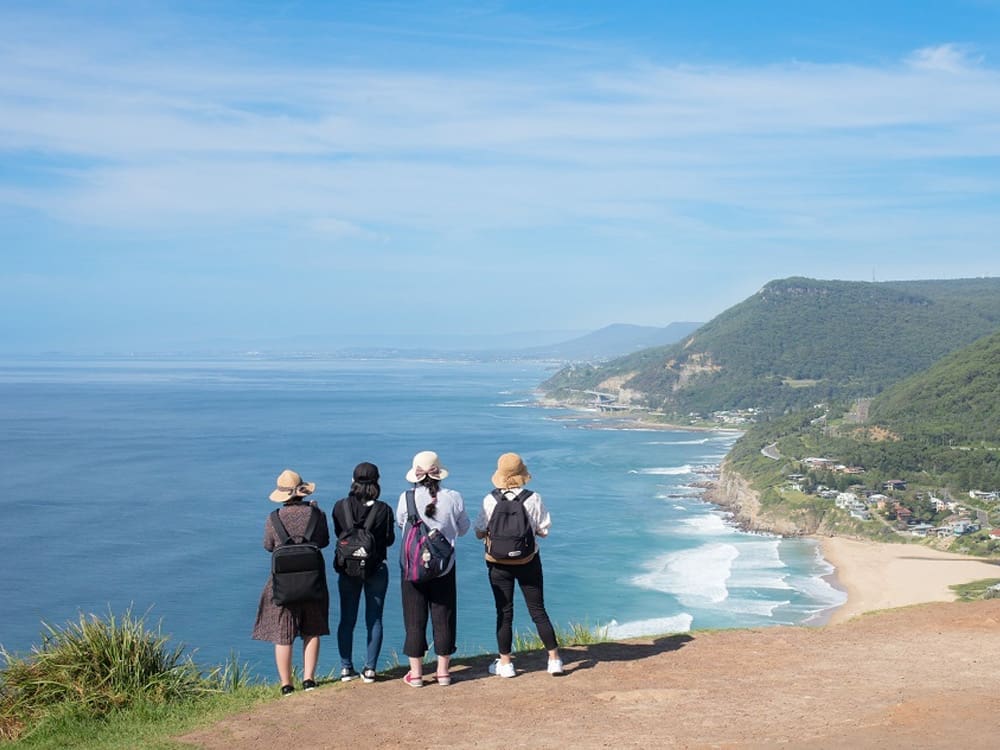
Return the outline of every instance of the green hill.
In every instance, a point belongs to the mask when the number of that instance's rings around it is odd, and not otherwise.
[[[1000,444],[1000,331],[945,357],[927,370],[905,380],[886,391],[872,402],[868,420],[904,437],[922,436],[942,443],[965,444],[985,441]]]
[[[946,354],[1000,328],[1000,279],[968,279],[871,283],[790,278],[770,282],[752,297],[730,308],[677,344],[649,349],[596,366],[570,366],[560,371],[541,386],[551,397],[582,400],[581,391],[597,390],[617,393],[621,402],[657,409],[672,415],[709,414],[717,410],[759,408],[768,413],[779,413],[821,402],[876,395],[893,383],[926,368]]]

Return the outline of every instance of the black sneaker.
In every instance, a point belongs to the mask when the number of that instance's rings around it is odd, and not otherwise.
[[[350,681],[358,677],[358,673],[351,667],[342,667],[340,674],[340,680],[344,682]]]
[[[286,696],[292,694],[295,690],[294,686],[290,684],[281,686],[280,692],[282,696]]]
[[[363,683],[374,683],[376,680],[376,672],[373,668],[369,667],[365,667],[362,671],[361,676]]]
[[[310,691],[315,689],[317,685],[315,681],[311,679],[307,679],[302,681],[302,687],[304,691]]]

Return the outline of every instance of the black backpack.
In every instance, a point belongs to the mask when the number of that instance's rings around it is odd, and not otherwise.
[[[335,567],[338,571],[350,576],[364,578],[376,569],[381,561],[377,557],[376,541],[372,531],[378,508],[374,503],[368,510],[364,523],[360,525],[355,522],[351,508],[351,501],[345,498],[343,506],[347,522],[346,527],[338,537],[335,555]]]
[[[272,526],[278,536],[279,544],[272,552],[272,602],[280,607],[325,598],[328,594],[323,556],[318,546],[311,541],[321,514],[317,507],[311,507],[310,520],[300,541],[294,541],[288,534],[279,516],[279,510],[275,510],[271,515]]]
[[[492,492],[497,501],[487,526],[486,549],[488,555],[498,563],[519,564],[527,562],[533,558],[535,550],[535,537],[531,522],[524,507],[524,501],[533,494],[530,490],[523,490],[515,497],[510,500],[506,499],[502,490],[497,489]]]

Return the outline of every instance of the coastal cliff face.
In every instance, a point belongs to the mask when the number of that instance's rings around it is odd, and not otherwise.
[[[760,493],[753,489],[747,479],[729,465],[728,461],[723,461],[718,479],[707,490],[704,496],[706,500],[731,512],[736,523],[744,530],[777,534],[783,536],[797,536],[832,532],[824,525],[824,516],[800,510],[769,508],[763,507],[760,498]]]

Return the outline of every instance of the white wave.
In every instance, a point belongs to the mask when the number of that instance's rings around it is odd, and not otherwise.
[[[650,441],[643,444],[648,445],[701,445],[708,442],[710,438],[701,438],[703,439],[691,440],[659,441]]]
[[[702,514],[681,520],[675,529],[676,533],[688,536],[693,535],[715,537],[722,535],[735,534],[739,532],[722,513],[702,513]]]
[[[675,505],[674,504],[673,509],[682,511],[686,511],[687,509],[683,506],[679,505]]]
[[[513,402],[506,402],[493,404],[494,407],[499,408],[526,408],[535,406],[534,402],[518,401]]]
[[[682,466],[672,467],[660,467],[632,470],[628,471],[631,474],[654,475],[659,476],[675,476],[684,475],[692,473],[692,465],[686,464]]]
[[[824,608],[828,608],[843,605],[847,600],[847,593],[833,586],[823,577],[811,577],[796,582],[795,588],[804,595],[815,601]]]
[[[790,601],[782,601],[751,599],[743,599],[731,598],[726,601],[725,606],[726,611],[738,614],[754,615],[764,617],[772,617],[775,610],[780,607],[790,604]]]
[[[686,606],[696,607],[724,601],[729,595],[727,583],[731,575],[733,562],[740,554],[734,545],[720,543],[710,543],[694,549],[665,554],[646,564],[648,572],[634,577],[630,582],[640,587],[674,595]]]
[[[683,613],[672,617],[656,618],[620,623],[613,619],[606,627],[608,637],[617,640],[645,636],[689,632],[694,617],[689,614]]]

